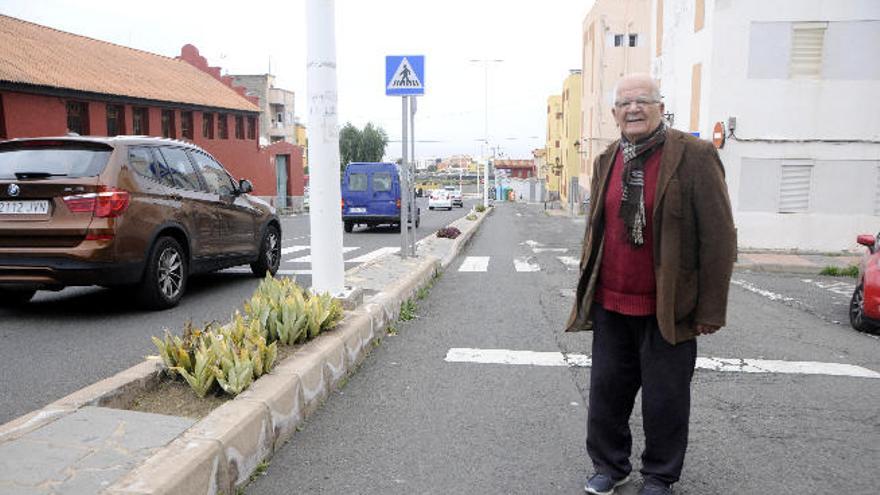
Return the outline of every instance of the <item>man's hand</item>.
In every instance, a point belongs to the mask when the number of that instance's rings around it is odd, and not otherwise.
[[[696,326],[696,331],[697,335],[709,335],[715,333],[721,327],[714,325],[710,325],[697,323]]]

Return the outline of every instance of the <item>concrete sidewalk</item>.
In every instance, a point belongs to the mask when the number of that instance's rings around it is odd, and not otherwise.
[[[307,343],[233,400],[228,401],[200,420],[125,410],[138,393],[156,386],[161,379],[163,366],[158,359],[150,359],[118,374],[0,426],[0,494],[190,494],[201,493],[230,495],[247,482],[257,466],[292,436],[299,424],[320,406],[329,394],[360,362],[385,333],[385,328],[396,320],[403,302],[415,296],[419,289],[431,283],[436,274],[450,264],[492,210],[469,220],[462,218],[452,223],[463,233],[455,240],[429,236],[418,243],[418,256],[410,258],[388,255],[346,271],[346,284],[356,288],[362,300],[338,326]]]

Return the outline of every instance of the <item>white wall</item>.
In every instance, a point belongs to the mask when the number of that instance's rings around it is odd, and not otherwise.
[[[729,138],[720,154],[725,167],[741,247],[830,251],[856,248],[855,235],[874,232],[880,228],[877,204],[880,204],[880,103],[880,82],[870,67],[849,78],[841,78],[839,67],[852,61],[831,60],[827,77],[816,79],[788,79],[787,61],[775,61],[773,57],[786,52],[785,41],[790,39],[790,26],[765,24],[753,31],[753,22],[835,22],[862,21],[847,39],[859,41],[851,47],[872,61],[880,56],[880,46],[872,41],[877,32],[864,21],[880,19],[880,1],[872,0],[706,0],[706,23],[702,31],[693,33],[693,0],[665,0],[663,52],[660,59],[653,62],[654,75],[660,79],[668,110],[675,113],[675,127],[687,131],[690,123],[691,75],[693,63],[702,62],[702,87],[699,130],[703,138],[710,138],[713,124],[736,117],[736,135],[741,141]],[[813,164],[807,211],[797,213],[778,213],[780,163],[790,158]],[[759,69],[783,62],[787,66],[770,77]],[[841,56],[840,46],[827,51]]]

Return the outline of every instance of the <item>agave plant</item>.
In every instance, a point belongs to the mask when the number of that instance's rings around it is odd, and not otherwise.
[[[206,394],[210,391],[216,379],[215,366],[215,356],[211,347],[205,346],[199,346],[195,352],[195,364],[193,370],[188,370],[182,367],[170,368],[181,375],[200,398],[204,398]]]

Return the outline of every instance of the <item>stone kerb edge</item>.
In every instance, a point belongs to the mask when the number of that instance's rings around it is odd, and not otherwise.
[[[76,391],[35,411],[28,413],[0,426],[0,443],[13,440],[55,421],[66,415],[74,412],[84,406],[123,407],[129,404],[135,396],[153,386],[160,380],[162,369],[161,361],[157,359],[149,359],[105,379]]]
[[[445,269],[452,263],[459,253],[471,238],[488,215],[494,211],[494,207],[490,206],[474,221],[470,221],[463,218],[453,222],[453,225],[461,225],[465,228],[460,228],[461,235],[453,240],[452,250],[443,257],[442,264],[442,268]]]
[[[274,368],[270,374],[260,378],[238,397],[219,407],[108,489],[105,493],[120,494],[145,493],[218,493],[219,488],[239,486],[245,483],[261,461],[268,458],[290,438],[303,420],[316,410],[343,378],[359,364],[389,321],[397,317],[401,303],[430,281],[440,261],[434,257],[429,257],[407,276],[384,291],[382,300],[346,314],[346,319],[335,329],[321,334]],[[213,463],[199,462],[189,464],[192,474],[169,462],[182,445],[211,441],[218,447]],[[210,481],[211,485],[199,486],[187,484],[178,488],[163,473],[171,473],[175,476]]]

